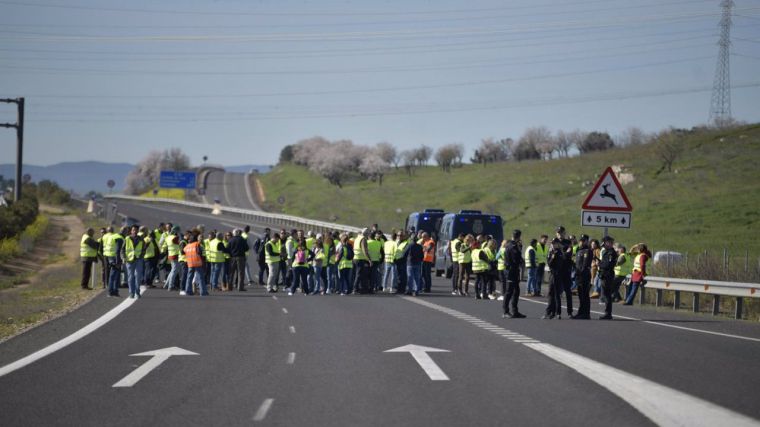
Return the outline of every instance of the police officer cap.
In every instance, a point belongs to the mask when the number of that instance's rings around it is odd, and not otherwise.
[[[614,242],[614,238],[611,236],[606,236],[603,238],[603,242],[608,242],[606,241],[613,242]]]
[[[561,240],[560,239],[555,237],[551,242],[552,244],[557,243],[561,243]]]
[[[521,235],[521,230],[517,229],[514,229],[512,233],[513,237],[520,237]]]
[[[558,225],[555,231],[559,233],[561,233],[565,232],[565,228],[563,226],[559,225],[559,227]]]
[[[589,240],[589,236],[585,234],[583,234],[581,235],[579,240],[582,241],[587,241]]]

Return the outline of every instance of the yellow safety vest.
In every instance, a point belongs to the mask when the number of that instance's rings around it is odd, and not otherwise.
[[[374,262],[379,262],[381,259],[381,251],[383,244],[380,240],[369,239],[367,242],[369,259]]]
[[[395,250],[394,260],[402,259],[401,258],[403,253],[406,247],[409,243],[409,242],[410,241],[407,240],[400,242],[397,243],[396,252]]]
[[[265,246],[265,262],[268,264],[272,264],[277,263],[281,260],[280,255],[275,256],[271,256],[267,250],[266,251],[266,246],[270,246],[273,252],[279,254],[281,253],[281,242],[274,243],[273,240],[269,240]]]
[[[499,258],[497,262],[497,267],[498,271],[505,271],[506,269],[505,257],[506,255],[506,248],[500,248],[497,254],[499,254]]]
[[[640,272],[642,271],[641,266],[641,258],[643,254],[639,254],[635,257],[633,265],[633,271],[637,271]]]
[[[90,237],[86,232],[82,237],[80,244],[80,256],[83,258],[95,258],[97,255],[97,250],[91,247],[85,243]]]
[[[313,249],[316,239],[312,237],[305,239],[305,241],[306,249],[310,251]]]
[[[208,262],[213,263],[220,263],[224,262],[224,252],[220,252],[218,249],[218,244],[222,242],[217,238],[210,240],[206,246],[207,247],[206,258]]]
[[[531,250],[535,255],[536,249],[529,245],[526,249],[524,255],[525,267],[528,268],[534,267],[530,260],[530,254]],[[534,254],[534,259],[535,257],[537,261],[537,259]]]
[[[298,251],[297,250],[294,252],[294,256],[293,258],[294,260],[292,264],[292,267],[308,267],[308,262],[306,259],[308,258],[308,254],[306,253],[304,253],[304,258],[305,258],[303,263],[300,263],[296,262],[296,258],[295,255]]]
[[[176,256],[180,255],[180,247],[179,243],[173,243],[175,235],[170,234],[164,237],[168,255],[171,256]],[[179,236],[178,239],[179,242]]]
[[[473,262],[474,249],[472,251],[469,247],[465,246],[465,248],[460,250],[459,263],[461,264],[465,264]]]
[[[241,236],[248,244],[248,233],[244,232],[241,235]],[[249,255],[250,250],[246,251],[245,252],[245,256],[248,257]]]
[[[627,254],[623,254],[619,256],[618,261],[620,258],[624,258],[623,264],[614,266],[614,270],[615,276],[620,276],[624,277],[632,273],[633,267],[630,258]]]
[[[335,246],[331,245],[328,243],[323,243],[323,248],[325,255],[327,259],[328,265],[335,265],[336,263],[336,259]]]
[[[142,250],[144,246],[144,242],[142,239],[138,239],[138,243],[136,247],[135,247],[130,236],[129,238],[125,239],[125,256],[127,262],[133,262],[138,259],[138,255]]]
[[[181,245],[184,249],[184,246],[188,244],[187,243],[186,241],[182,240],[181,239],[177,245],[176,245],[178,253],[178,257],[177,261],[180,262],[186,262],[186,256],[183,249],[181,252],[179,249]]]
[[[348,248],[346,247],[342,247],[342,254],[341,259],[338,264],[338,268],[341,270],[354,268],[353,267],[353,265],[352,260],[348,260],[347,257]]]
[[[482,249],[476,248],[477,249],[472,249],[471,253],[472,271],[475,273],[484,272],[487,268],[487,264],[483,261],[481,261],[479,256]]]
[[[231,257],[229,253],[227,252],[225,252],[223,253],[225,261],[230,259]],[[229,242],[225,240],[222,242],[225,248],[228,248],[229,246]]]
[[[535,260],[536,258],[536,264],[546,264],[547,262],[548,251],[548,247],[539,243],[538,243],[535,249],[536,251]]]
[[[366,237],[359,235],[354,241],[353,247],[354,253],[354,259],[358,261],[365,261],[369,260],[368,254],[364,253],[362,247],[362,243]]]
[[[459,253],[457,249],[456,250],[456,245],[461,242],[457,239],[450,241],[450,245],[451,257],[452,261],[458,263],[459,261]]]
[[[395,254],[397,245],[395,241],[391,240],[385,242],[383,247],[384,249],[384,261],[387,263],[393,263],[395,259]]]
[[[155,245],[153,243],[153,238],[152,234],[148,234],[143,240],[145,245],[145,249],[144,258],[147,259],[151,259],[155,257],[156,255]]]

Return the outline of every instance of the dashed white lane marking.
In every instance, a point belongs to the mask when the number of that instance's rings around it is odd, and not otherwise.
[[[760,426],[760,422],[756,420],[696,397],[645,379],[549,344],[538,341],[524,335],[507,335],[507,329],[498,330],[486,328],[479,323],[487,323],[476,319],[480,322],[468,321],[476,326],[502,336],[536,351],[572,369],[587,378],[612,392],[659,426],[710,426],[720,425],[743,426]],[[462,312],[416,298],[402,297],[406,300],[455,317]]]
[[[139,300],[128,298],[100,317],[89,324],[68,336],[40,350],[25,357],[0,368],[0,377],[26,366],[57,351],[62,349],[71,344],[88,335],[115,318],[122,312]],[[141,287],[141,296],[147,292],[147,287]]]
[[[294,364],[296,353],[295,352],[291,352],[288,354],[287,363],[288,364]]]
[[[284,314],[288,314],[288,310],[287,309],[283,307],[282,310]]]
[[[289,326],[289,329],[291,333],[295,334],[296,332],[296,330],[294,326]]]
[[[277,301],[278,300],[277,296],[273,296],[275,295],[272,296],[273,300]]]
[[[655,321],[651,321],[615,314],[614,317],[629,320],[637,321],[648,324],[683,330],[693,332],[738,339],[755,342],[760,342],[760,338],[749,337],[712,331],[686,327]],[[545,305],[549,304],[542,301],[537,301],[521,297],[520,299],[528,302]],[[604,314],[603,312],[595,311],[590,312],[597,314]]]
[[[253,421],[259,422],[264,420],[274,401],[274,398],[266,398],[263,402],[253,417]]]

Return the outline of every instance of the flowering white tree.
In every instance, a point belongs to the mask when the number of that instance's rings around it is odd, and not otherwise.
[[[125,180],[125,192],[128,194],[141,194],[149,190],[158,186],[160,177],[161,170],[173,170],[178,171],[190,169],[190,161],[188,156],[178,148],[172,148],[164,151],[153,150],[135,166],[134,170],[130,171]]]
[[[363,157],[359,166],[359,172],[373,181],[378,181],[379,186],[382,186],[383,177],[390,168],[390,163],[385,160],[376,150]]]

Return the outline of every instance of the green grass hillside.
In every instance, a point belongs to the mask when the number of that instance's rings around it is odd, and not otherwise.
[[[599,175],[610,165],[624,165],[624,172],[633,173],[634,181],[623,186],[634,208],[631,230],[611,229],[610,233],[624,243],[646,242],[656,250],[667,249],[693,253],[709,249],[716,253],[726,246],[735,256],[749,250],[751,260],[756,260],[760,253],[760,125],[752,125],[728,131],[713,131],[687,137],[682,141],[683,149],[671,172],[658,173],[662,165],[656,144],[633,146],[561,160],[512,162],[483,165],[466,165],[447,174],[434,166],[419,168],[411,178],[403,170],[393,171],[386,176],[382,185],[358,179],[339,189],[301,166],[281,165],[260,177],[267,199],[266,208],[272,211],[360,226],[376,222],[385,230],[402,226],[407,213],[426,208],[442,208],[448,211],[477,209],[503,216],[506,232],[519,227],[525,239],[544,233],[551,235],[556,224],[563,224],[574,234],[585,232],[593,237],[601,235],[602,229],[580,227],[580,208],[584,198]],[[285,203],[277,203],[281,196]]]

